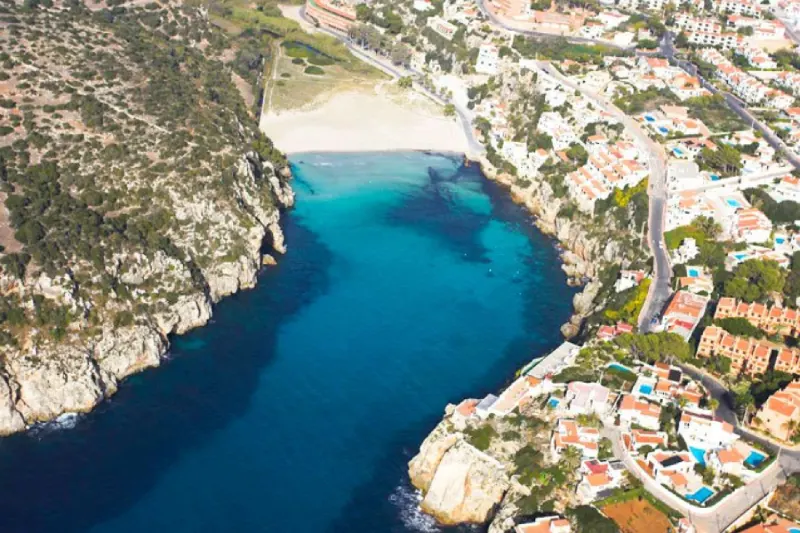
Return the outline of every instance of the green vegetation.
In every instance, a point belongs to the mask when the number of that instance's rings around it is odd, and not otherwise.
[[[727,317],[729,318],[718,319],[714,321],[714,324],[734,335],[761,339],[766,337],[766,333],[762,330],[751,324],[746,318],[738,317]]]
[[[567,510],[566,514],[575,526],[575,533],[618,533],[619,529],[616,523],[612,520],[604,516],[595,508],[591,506],[579,506],[579,507]]]
[[[650,287],[651,279],[646,278],[637,286],[617,294],[615,298],[611,299],[607,304],[604,314],[608,321],[615,322],[620,320],[635,325],[638,321],[638,317],[642,309]]]
[[[634,91],[633,89],[626,91],[622,90],[618,91],[613,103],[627,114],[637,114],[660,107],[661,105],[678,103],[677,99],[673,93],[667,89],[659,89],[651,88],[645,91]]]
[[[775,224],[790,224],[800,219],[800,205],[796,202],[789,200],[778,202],[773,199],[765,190],[756,188],[750,188],[743,191],[746,199],[755,207],[759,209]]]
[[[317,66],[313,65],[309,65],[304,69],[304,73],[306,74],[313,75],[324,75],[325,71],[321,68]]]
[[[620,347],[629,350],[633,357],[651,363],[666,360],[673,358],[679,361],[687,361],[692,357],[690,345],[677,334],[665,332],[637,334],[625,334],[618,337],[613,341]]]
[[[742,167],[741,156],[741,152],[735,147],[731,145],[723,143],[718,143],[716,150],[706,147],[701,150],[697,160],[701,169],[715,171],[721,176],[731,176],[739,173]]]
[[[784,286],[786,273],[775,261],[751,259],[740,264],[734,269],[733,274],[724,284],[724,295],[750,302],[764,300],[771,292],[781,292]]]
[[[464,432],[467,437],[467,441],[476,448],[482,451],[488,450],[491,445],[493,439],[498,436],[496,431],[490,424],[486,424],[473,428],[469,428]]]
[[[512,48],[520,53],[523,57],[555,60],[557,61],[570,60],[582,63],[591,63],[600,64],[605,56],[627,56],[631,53],[615,47],[600,45],[577,44],[571,43],[566,39],[545,39],[539,40],[532,37],[524,37],[516,34],[513,40]]]
[[[726,132],[742,130],[748,127],[738,115],[729,108],[721,95],[706,96],[691,98],[681,104],[688,107],[690,116],[700,120],[710,129],[714,131]]]

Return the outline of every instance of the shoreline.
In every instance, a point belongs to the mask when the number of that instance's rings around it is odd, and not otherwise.
[[[445,117],[442,108],[413,90],[397,91],[382,84],[371,90],[349,90],[325,95],[312,104],[301,108],[278,112],[270,111],[260,117],[260,130],[273,140],[275,146],[287,155],[293,155],[310,152],[331,153],[419,151],[458,154],[469,154],[470,148],[464,130],[457,117]]]

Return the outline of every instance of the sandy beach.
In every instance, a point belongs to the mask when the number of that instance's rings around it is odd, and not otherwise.
[[[422,95],[413,91],[398,91],[393,88],[379,85],[375,91],[350,91],[327,95],[325,99],[311,104],[305,108],[277,113],[271,112],[262,115],[260,127],[275,143],[278,148],[286,153],[318,151],[373,151],[396,150],[423,150],[457,152],[462,153],[468,151],[468,143],[463,129],[454,117],[444,117],[441,108]]]

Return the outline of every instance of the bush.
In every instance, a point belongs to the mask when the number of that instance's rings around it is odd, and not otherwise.
[[[486,451],[490,446],[493,438],[497,436],[496,430],[491,425],[484,425],[476,428],[470,428],[465,431],[466,436],[469,443],[476,448],[482,451]]]
[[[292,59],[292,63],[298,65],[305,65],[305,61],[304,59],[299,57],[296,57]]]
[[[313,65],[309,65],[311,66],[307,66],[304,70],[304,73],[311,75],[324,75],[325,71],[321,68]]]
[[[571,519],[575,526],[575,533],[618,533],[619,529],[616,523],[612,520],[604,516],[596,509],[590,506],[580,506],[576,508],[567,510],[566,515]]]

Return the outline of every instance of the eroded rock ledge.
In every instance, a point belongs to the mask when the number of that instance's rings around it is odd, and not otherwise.
[[[27,277],[22,283],[7,274],[0,275],[0,287],[28,297],[36,295],[71,306],[82,319],[61,342],[33,334],[24,346],[4,349],[4,363],[0,372],[0,434],[5,435],[20,431],[33,424],[52,420],[63,414],[88,412],[104,399],[115,393],[121,380],[132,374],[151,367],[159,366],[169,346],[169,335],[183,333],[207,323],[212,315],[212,304],[240,290],[254,287],[262,260],[262,244],[271,241],[274,252],[285,253],[286,247],[280,224],[280,209],[293,206],[294,196],[288,181],[289,171],[276,172],[271,165],[252,152],[242,156],[237,168],[236,204],[244,215],[226,212],[215,201],[199,199],[191,202],[176,197],[176,217],[194,224],[207,223],[218,225],[219,232],[243,237],[239,255],[218,257],[205,266],[197,266],[160,252],[151,257],[135,252],[118,256],[106,266],[107,273],[130,287],[142,287],[141,294],[171,293],[179,286],[183,292],[150,312],[135,313],[130,325],[118,326],[105,322],[98,328],[91,326],[88,316],[99,303],[83,299],[69,275],[52,280],[43,273]],[[191,246],[176,239],[191,257]],[[112,300],[104,306],[110,308],[117,304]],[[200,271],[193,274],[191,266]]]

